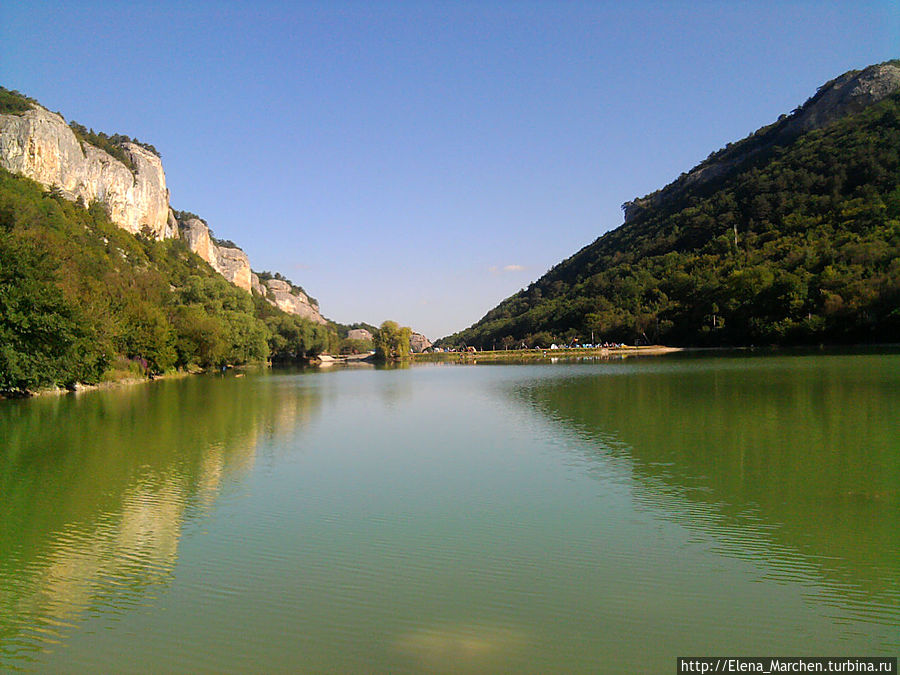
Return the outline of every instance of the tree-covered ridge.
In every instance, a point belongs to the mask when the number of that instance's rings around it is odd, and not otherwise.
[[[62,198],[58,190],[46,190],[32,181],[0,169],[0,392],[22,392],[48,386],[71,386],[78,382],[93,383],[121,373],[152,374],[174,369],[239,364],[274,358],[292,358],[325,350],[337,340],[333,332],[307,320],[287,314],[227,282],[179,240],[158,240],[135,236],[115,226],[100,202],[85,207]]]
[[[20,114],[28,111],[36,104],[35,100],[22,94],[16,90],[11,90],[4,87],[0,86],[0,114]]]
[[[795,343],[896,341],[900,331],[900,96],[896,94],[868,109],[801,137],[784,147],[772,147],[733,173],[699,186],[686,186],[669,199],[644,209],[626,224],[606,234],[497,307],[470,328],[442,341],[483,346],[523,340],[530,345],[572,338],[602,340],[663,342],[678,345],[740,345],[762,343]]]
[[[622,205],[628,221],[649,206],[655,206],[677,197],[680,192],[694,185],[706,183],[744,169],[752,162],[756,163],[771,159],[778,147],[788,145],[807,130],[824,126],[820,116],[839,114],[827,104],[820,106],[828,96],[832,97],[831,106],[844,106],[845,112],[849,104],[846,99],[842,102],[842,92],[851,99],[856,98],[853,106],[863,106],[864,90],[871,86],[873,80],[882,80],[878,88],[885,86],[883,80],[891,77],[883,72],[885,66],[896,70],[900,65],[900,60],[890,60],[861,70],[851,70],[821,85],[813,95],[789,114],[783,114],[774,122],[759,129],[742,139],[713,152],[704,160],[687,172],[682,173],[675,181],[650,194]]]

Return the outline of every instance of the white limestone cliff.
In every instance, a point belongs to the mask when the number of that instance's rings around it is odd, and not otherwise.
[[[121,146],[131,160],[131,167],[91,143],[82,143],[60,115],[33,103],[32,108],[20,114],[0,114],[0,167],[61,191],[66,198],[90,203],[96,201],[105,203],[113,223],[134,234],[147,234],[158,239],[181,237],[193,251],[230,282],[248,292],[255,292],[285,311],[325,325],[317,304],[285,282],[270,280],[264,286],[252,272],[247,254],[239,248],[217,245],[204,221],[194,218],[179,222],[171,208],[161,159],[154,153],[135,143],[126,142]]]
[[[319,312],[318,305],[313,302],[301,291],[292,287],[289,283],[276,279],[270,279],[261,284],[258,276],[252,272],[247,255],[240,249],[220,246],[215,243],[206,224],[197,218],[191,218],[179,223],[180,235],[190,249],[208,263],[220,274],[235,285],[249,292],[255,292],[283,311],[323,324],[328,323]]]
[[[251,270],[248,257],[242,250],[237,248],[223,247],[216,245],[209,234],[209,228],[200,219],[192,218],[180,224],[180,235],[190,249],[211,265],[213,269],[233,284],[249,292],[251,291]]]
[[[82,199],[87,203],[99,201],[107,204],[112,222],[132,233],[148,232],[159,239],[175,235],[168,225],[169,199],[161,159],[145,148],[132,143],[124,143],[123,148],[134,164],[133,170],[103,150],[79,141],[61,116],[36,105],[23,114],[0,114],[0,166],[12,172],[26,176],[48,187],[57,187],[69,199]]]
[[[287,282],[276,279],[268,279],[265,283],[268,290],[266,296],[271,302],[284,311],[313,321],[325,325],[326,321],[319,312],[318,305],[311,303],[308,297],[302,292],[294,288]]]

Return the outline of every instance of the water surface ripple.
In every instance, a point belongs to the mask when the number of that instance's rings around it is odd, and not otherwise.
[[[683,358],[500,367],[417,367],[409,370],[261,371],[242,377],[203,377],[55,398],[0,403],[0,670],[42,672],[610,672],[672,672],[678,654],[896,654],[900,649],[900,426],[900,357],[890,354],[735,358]]]

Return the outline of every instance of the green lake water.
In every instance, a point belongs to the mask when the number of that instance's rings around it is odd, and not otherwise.
[[[526,365],[420,366],[402,370],[263,371],[241,377],[203,376],[83,394],[0,402],[0,670],[50,672],[672,673],[678,655],[897,655],[900,651],[900,354],[862,355],[675,357]]]

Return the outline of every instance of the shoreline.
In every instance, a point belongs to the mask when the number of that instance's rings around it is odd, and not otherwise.
[[[589,348],[490,350],[474,352],[431,352],[410,354],[409,364],[441,363],[477,365],[479,361],[483,362],[506,363],[529,362],[557,359],[598,358],[619,358],[712,352],[744,352],[762,354],[816,353],[834,351],[850,353],[866,353],[872,351],[900,352],[900,343],[879,343],[879,344],[762,346],[718,347],[671,347],[662,345],[630,346],[614,348]],[[55,387],[11,395],[0,392],[0,401],[7,400],[27,399],[49,396],[74,395],[92,391],[123,388],[163,380],[179,379],[211,372],[203,369],[167,373],[149,378],[138,378],[132,377],[89,384],[77,383],[73,389]],[[372,354],[336,355],[324,354],[308,361],[305,365],[326,370],[333,366],[375,366]],[[235,370],[258,367],[272,368],[276,364],[268,363],[228,367]]]
[[[522,349],[512,350],[489,350],[474,352],[436,352],[412,354],[412,362],[449,362],[472,363],[479,361],[523,361],[591,356],[589,357],[602,357],[657,356],[687,351],[688,348],[672,347],[661,345],[650,345],[646,346],[632,346],[609,348]]]
[[[154,376],[154,378],[140,378],[134,377],[105,381],[93,384],[76,383],[75,388],[56,387],[29,391],[21,395],[11,395],[0,393],[0,400],[28,399],[49,396],[76,395],[90,391],[124,388],[147,383],[152,383],[159,380],[179,379],[201,373],[206,371],[177,371]]]

